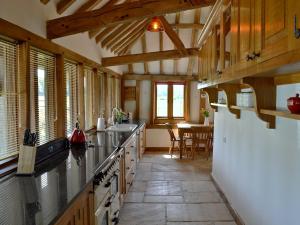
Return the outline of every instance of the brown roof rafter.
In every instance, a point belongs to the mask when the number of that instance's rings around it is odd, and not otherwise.
[[[114,57],[108,57],[102,58],[102,65],[106,67],[109,66],[121,65],[126,64],[142,62],[153,61],[157,61],[167,59],[175,59],[193,56],[194,55],[198,55],[200,49],[196,48],[189,48],[185,50],[187,50],[187,54],[186,55],[182,55],[178,50],[171,50],[165,51],[153,52],[138,54],[126,55]]]
[[[72,15],[59,18],[47,21],[47,37],[51,39],[61,37],[86,31],[94,29],[110,24],[116,24],[139,19],[146,18],[163,15],[167,13],[172,13],[180,11],[203,7],[214,4],[215,0],[191,0],[187,1],[177,0],[141,0],[136,2],[125,3],[106,8],[102,8],[91,11],[85,12],[76,13]]]
[[[56,10],[58,14],[61,14],[67,10],[76,0],[60,0],[57,4],[56,6]]]

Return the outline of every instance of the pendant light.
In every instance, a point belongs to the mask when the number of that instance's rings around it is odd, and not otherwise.
[[[151,21],[147,27],[147,30],[151,32],[160,32],[164,31],[164,28],[162,23],[157,17],[153,17]]]

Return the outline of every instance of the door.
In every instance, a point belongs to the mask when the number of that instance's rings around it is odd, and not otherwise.
[[[287,11],[287,0],[256,0],[255,5],[254,16],[256,32],[255,40],[255,53],[261,53],[261,56],[257,58],[259,62],[260,61],[264,61],[284,53],[288,50],[288,34]],[[261,38],[258,36],[261,32]],[[260,18],[262,18],[260,22]]]

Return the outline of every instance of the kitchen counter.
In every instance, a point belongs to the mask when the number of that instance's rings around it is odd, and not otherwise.
[[[36,167],[35,175],[27,177],[16,176],[12,174],[0,180],[0,225],[45,225],[54,224],[57,220],[72,203],[77,197],[93,179],[95,173],[105,166],[111,156],[115,154],[121,146],[125,144],[135,131],[145,123],[142,121],[135,122],[138,126],[133,132],[95,132],[88,135],[88,148],[69,149],[57,155],[46,162]]]

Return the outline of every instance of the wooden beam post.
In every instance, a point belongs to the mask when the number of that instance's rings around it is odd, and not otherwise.
[[[85,127],[85,108],[84,91],[84,66],[83,64],[79,64],[78,67],[78,102],[78,120],[80,123],[80,127],[84,129]]]

